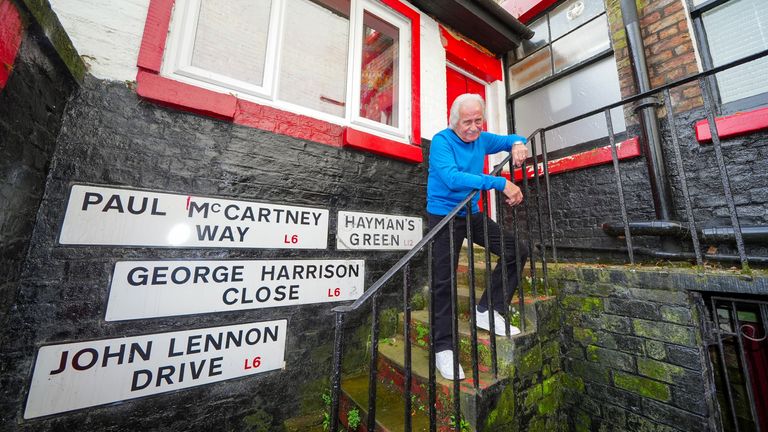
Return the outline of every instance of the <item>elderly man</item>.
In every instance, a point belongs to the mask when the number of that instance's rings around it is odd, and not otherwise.
[[[515,206],[523,200],[522,192],[515,184],[504,178],[482,174],[486,155],[504,151],[512,151],[514,165],[520,166],[527,157],[526,138],[518,135],[501,136],[482,131],[485,115],[484,100],[478,94],[463,94],[456,98],[450,110],[450,127],[436,134],[431,143],[429,161],[429,172],[427,188],[427,208],[430,230],[473,190],[502,190],[507,204]],[[444,229],[436,239],[434,243],[432,288],[435,294],[435,310],[434,337],[437,370],[447,379],[454,379],[452,343],[451,298],[451,286],[450,282],[451,266],[456,267],[460,250],[467,231],[465,217],[457,217],[455,221],[454,246],[454,259],[451,263],[450,238],[449,229]],[[486,330],[490,329],[490,319],[494,320],[494,329],[497,335],[505,335],[505,324],[500,312],[504,311],[504,305],[509,303],[517,283],[517,272],[513,234],[504,231],[495,221],[488,219],[488,245],[484,245],[483,224],[486,215],[479,212],[477,195],[471,203],[472,215],[471,226],[473,242],[489,248],[492,253],[498,256],[502,255],[500,239],[503,231],[505,244],[505,254],[509,287],[506,299],[503,294],[501,259],[492,272],[493,311],[491,318],[486,291],[475,308],[477,326]],[[521,259],[525,260],[528,253],[527,246],[520,244]],[[519,334],[519,329],[510,325],[510,334]],[[459,379],[464,379],[464,371],[458,365]],[[465,216],[467,211],[463,210],[458,215]]]

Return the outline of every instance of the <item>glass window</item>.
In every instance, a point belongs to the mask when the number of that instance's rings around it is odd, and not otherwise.
[[[601,16],[572,32],[554,42],[552,46],[555,74],[588,59],[600,53],[610,49],[610,44],[607,19],[606,14]]]
[[[768,49],[768,11],[765,0],[733,0],[701,14],[712,61],[715,67],[757,52]],[[726,103],[768,92],[768,81],[765,77],[768,69],[768,57],[759,59],[716,75],[721,102]]]
[[[404,142],[410,142],[411,21],[396,11],[374,0],[177,0],[161,73],[183,82],[203,87],[288,111],[343,125],[356,124],[364,130]]]
[[[286,21],[284,26],[278,89],[278,99],[344,118],[346,112],[347,62],[349,43],[350,1],[333,2],[339,10],[323,4],[305,0],[286,0]]]
[[[563,3],[554,9],[549,15],[550,26],[553,40],[557,39],[604,12],[603,0],[571,0]]]
[[[545,16],[533,22],[529,27],[534,33],[534,36],[529,40],[523,40],[520,46],[516,50],[516,58],[521,59],[549,43],[549,29],[547,20]]]
[[[271,5],[271,0],[256,2],[246,0],[205,0],[200,3],[194,43],[190,64],[195,67],[244,82],[260,86],[263,81]]]
[[[552,60],[549,46],[544,49],[539,51],[520,62],[510,67],[509,81],[510,93],[514,93],[527,87],[552,75]]]
[[[531,131],[571,118],[621,99],[618,76],[614,58],[610,57],[597,62],[541,88],[533,91],[514,100],[514,109],[515,123],[525,130]],[[608,136],[604,113],[602,113],[547,132],[547,150],[552,151]],[[612,117],[614,132],[619,133],[625,131],[625,121],[621,108],[617,108],[612,111]]]
[[[384,21],[366,10],[364,17],[360,97],[360,116],[387,125],[397,127],[398,97],[398,47],[399,43],[398,28]]]

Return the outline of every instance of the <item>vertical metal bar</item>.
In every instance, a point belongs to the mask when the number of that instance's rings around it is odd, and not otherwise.
[[[760,432],[760,420],[758,416],[754,394],[752,387],[752,381],[748,363],[747,362],[742,339],[741,330],[741,326],[736,307],[736,302],[731,300],[731,308],[735,322],[735,331],[738,344],[739,355],[745,379],[745,385],[748,397],[751,413],[755,428],[755,432]]]
[[[527,238],[530,249],[530,257],[529,255],[531,284],[532,295],[534,299],[538,297],[537,286],[537,278],[535,264],[535,256],[532,238],[530,199],[529,201],[530,196],[528,183],[527,167],[525,161],[522,166],[522,178],[524,198],[524,202],[526,214],[526,218]],[[535,138],[534,137],[528,142],[534,142]],[[534,165],[536,162],[534,159]],[[522,292],[522,286],[520,291]]]
[[[541,249],[542,271],[544,284],[544,289],[545,295],[550,295],[549,290],[546,251],[546,246],[544,240],[541,205],[540,197],[541,193],[538,157],[536,149],[536,140],[531,140],[532,155],[534,167],[534,182],[536,193],[535,201],[537,213],[537,220],[539,235],[539,241],[542,246]]]
[[[622,218],[624,224],[625,238],[629,257],[631,265],[635,263],[631,234],[630,232],[622,181],[620,173],[619,163],[612,120],[610,113],[610,109],[605,109],[605,114],[609,140],[611,147],[613,165],[616,178],[620,206]]]
[[[378,346],[380,318],[379,307],[379,295],[377,292],[372,299],[372,320],[369,371],[369,390],[368,405],[367,430],[374,431],[376,423],[376,401],[377,379]]]
[[[429,368],[428,391],[428,411],[430,428],[430,432],[436,432],[436,387],[435,354],[434,328],[435,316],[435,312],[434,307],[436,298],[433,286],[433,254],[434,240],[428,244],[428,282],[430,289],[429,312]],[[375,429],[369,429],[370,432]]]
[[[736,239],[737,247],[743,271],[748,269],[748,264],[742,234],[728,175],[722,151],[721,143],[718,135],[714,112],[712,105],[710,89],[707,79],[703,77],[699,78],[700,85],[708,122],[721,180],[729,212],[732,225]]]
[[[541,129],[540,133],[542,152],[542,157],[546,194],[548,215],[549,219],[550,237],[552,250],[553,262],[557,263],[557,255],[554,235],[555,227],[552,209],[552,205],[550,183],[550,179],[548,169],[548,158],[546,144],[545,131]]]
[[[521,332],[525,332],[526,323],[525,322],[525,313],[524,292],[522,280],[522,270],[523,264],[520,258],[520,251],[518,223],[518,216],[517,207],[512,207],[512,222],[515,246],[515,254],[517,277],[518,307],[520,318],[520,328]],[[514,168],[511,159],[509,163],[510,176],[511,180],[514,181]],[[525,169],[525,163],[520,171],[523,177],[527,176]]]
[[[476,316],[475,312],[476,308],[475,275],[474,244],[472,230],[472,218],[471,211],[472,207],[471,202],[466,205],[466,232],[468,246],[467,250],[468,262],[469,290],[469,305],[471,354],[472,358],[472,371],[475,390],[479,390],[479,375],[478,358]]]
[[[495,321],[495,311],[492,285],[491,268],[491,261],[489,243],[488,220],[488,207],[487,202],[491,195],[486,192],[483,202],[483,232],[485,248],[484,250],[486,273],[485,282],[485,291],[488,304],[488,308],[487,312],[489,316],[491,363],[491,367],[494,379],[498,378],[498,370],[496,346]]]
[[[502,280],[502,295],[503,297],[502,312],[505,325],[505,331],[504,333],[507,338],[511,338],[509,326],[509,308],[508,299],[509,287],[506,250],[506,245],[504,227],[504,203],[501,192],[497,190],[495,191],[497,206],[497,219],[500,231],[500,248],[501,252],[499,265],[501,266]]]
[[[451,311],[453,362],[453,402],[456,421],[456,432],[460,432],[459,427],[461,413],[460,408],[460,383],[458,369],[459,371],[459,360],[458,351],[459,347],[458,334],[458,302],[457,287],[456,266],[452,264],[456,262],[455,239],[455,218],[452,218],[449,223],[450,244],[451,274]]]
[[[332,398],[330,410],[330,431],[338,431],[340,393],[341,371],[341,366],[343,346],[343,332],[344,312],[336,312],[335,326],[334,347],[331,382],[331,388]]]
[[[715,299],[711,299],[712,312],[715,326],[714,331],[716,333],[721,366],[725,383],[726,390],[733,423],[736,432],[740,432],[735,406],[732,392],[730,379],[727,368],[725,358],[724,349],[722,341],[722,333],[720,328],[719,317],[717,310]]]
[[[412,409],[411,390],[412,379],[411,344],[410,332],[411,324],[411,304],[410,299],[411,295],[410,280],[410,276],[409,272],[410,264],[406,264],[403,268],[403,299],[404,303],[403,307],[404,311],[404,339],[405,343],[404,360],[405,373],[404,386],[404,397],[405,409],[404,418],[405,432],[411,432],[411,413]]]
[[[683,193],[686,212],[688,220],[691,237],[698,266],[702,269],[703,263],[703,259],[691,203],[686,177],[685,171],[678,142],[678,138],[669,89],[664,89],[664,96],[665,104],[672,142],[673,152],[675,159],[681,184],[681,188]]]

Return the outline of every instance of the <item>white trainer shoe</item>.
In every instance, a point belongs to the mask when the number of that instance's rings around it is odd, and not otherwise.
[[[476,307],[476,324],[479,328],[490,331],[489,314],[489,309],[481,313]],[[503,336],[506,334],[504,328],[504,320],[500,313],[494,310],[494,326],[495,334]],[[512,325],[509,325],[510,332],[510,336],[516,335],[520,333],[520,329]]]
[[[436,368],[444,378],[449,380],[453,380],[454,373],[453,366],[453,354],[452,350],[446,350],[435,353]],[[458,368],[459,380],[463,380],[465,376],[462,366],[459,363]]]

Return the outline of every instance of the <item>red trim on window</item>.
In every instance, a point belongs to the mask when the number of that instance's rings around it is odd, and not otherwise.
[[[489,54],[485,53],[468,43],[455,37],[444,28],[440,26],[441,37],[446,53],[447,60],[468,72],[490,83],[501,80],[502,78],[502,65],[500,60]]]
[[[410,140],[413,145],[420,146],[421,142],[420,119],[420,14],[416,11],[407,6],[399,0],[380,0],[386,5],[399,13],[411,21],[411,123],[411,135]],[[377,138],[372,135],[371,138]],[[399,155],[393,155],[395,158]]]
[[[548,170],[550,175],[562,173],[604,164],[612,163],[611,146],[605,146],[599,148],[558,159],[553,160],[548,162]],[[633,137],[616,145],[617,149],[617,155],[619,160],[631,159],[641,155],[641,151],[638,137]],[[515,181],[522,181],[522,170],[519,168],[515,170]],[[534,168],[528,165],[527,170],[528,178],[534,178]],[[543,163],[538,164],[539,175],[543,175]],[[509,179],[509,173],[504,171],[503,175]]]
[[[412,146],[309,117],[239,99],[232,95],[219,93],[159,76],[174,0],[150,0],[146,23],[138,59],[137,92],[140,96],[160,104],[219,118],[231,120],[235,123],[297,138],[334,146],[347,146],[411,162],[421,162],[420,100],[420,14],[398,0],[382,0],[385,4],[411,21],[411,118],[412,124],[410,141]]]
[[[15,61],[21,42],[23,29],[20,15],[12,0],[0,0],[0,90],[5,87],[13,69]]]
[[[527,24],[530,20],[538,15],[559,0],[504,0],[500,5],[512,15],[522,22]]]
[[[234,117],[237,104],[237,98],[228,94],[219,93],[166,78],[140,69],[137,78],[137,95],[161,104],[197,113],[230,120]]]
[[[337,125],[310,117],[289,112],[243,100],[237,100],[237,109],[233,118],[234,123],[263,130],[338,147],[342,147],[343,126]]]
[[[165,49],[165,45],[174,3],[174,0],[151,0],[149,6],[143,35],[139,53],[137,65],[142,68],[159,73],[161,67],[163,54]]]
[[[747,112],[742,112],[727,116],[716,118],[716,126],[719,138],[724,139],[743,135],[762,130],[768,129],[768,108],[761,108]],[[707,119],[696,122],[695,126],[696,138],[701,143],[706,143],[711,142],[711,135]]]
[[[398,159],[409,162],[419,163],[423,161],[422,148],[418,146],[398,142],[346,127],[344,130],[343,142],[345,147],[350,147]]]

